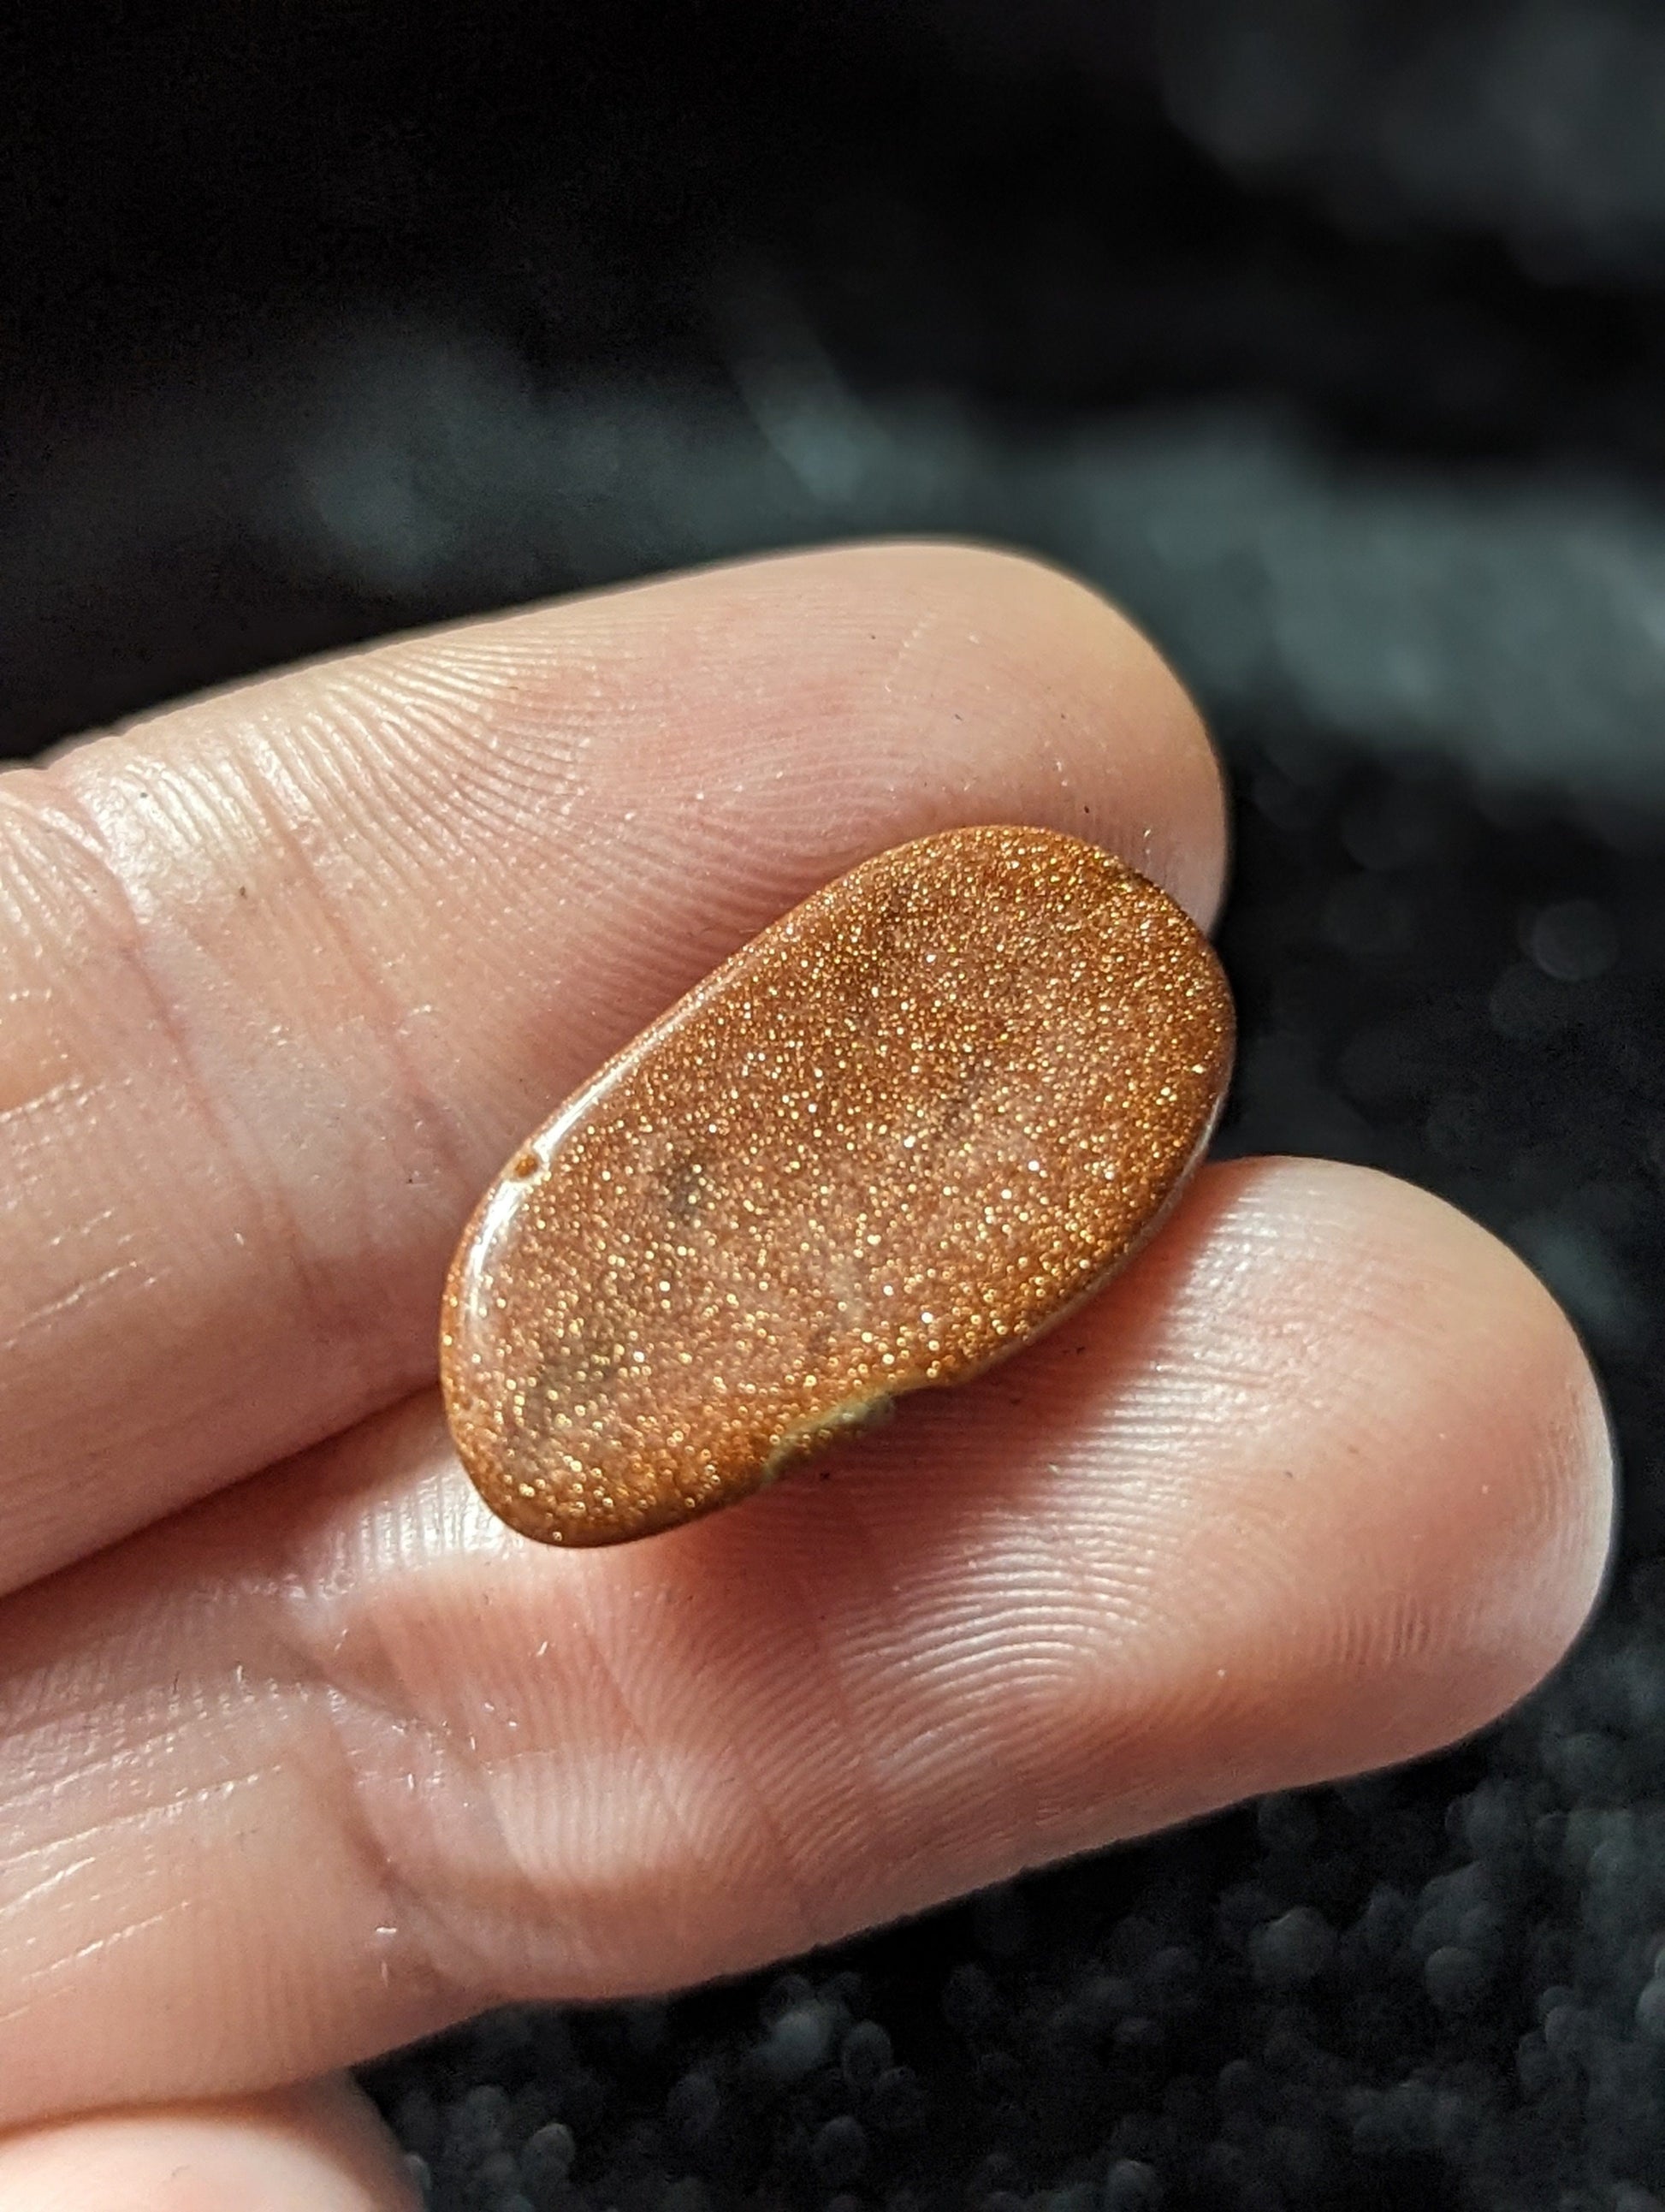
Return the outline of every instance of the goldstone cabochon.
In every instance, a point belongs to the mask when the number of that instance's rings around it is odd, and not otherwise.
[[[1095,846],[1043,830],[988,826],[937,835],[870,859],[769,927],[635,1040],[530,1138],[483,1198],[453,1261],[444,1301],[441,1377],[461,1461],[492,1510],[529,1537],[574,1547],[614,1543],[674,1527],[753,1492],[910,1391],[966,1380],[1057,1321],[1124,1263],[1155,1224],[1206,1146],[1229,1078],[1234,1026],[1227,982],[1205,937],[1163,891]]]

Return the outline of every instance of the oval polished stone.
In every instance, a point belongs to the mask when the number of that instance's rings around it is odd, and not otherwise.
[[[1049,831],[990,826],[933,836],[869,860],[769,927],[628,1047],[526,1142],[483,1198],[454,1257],[446,1291],[441,1370],[451,1426],[463,1463],[491,1509],[518,1530],[546,1542],[597,1546],[662,1531],[752,1492],[910,1391],[967,1379],[1059,1320],[1131,1255],[1160,1217],[1206,1145],[1228,1079],[1234,1031],[1230,992],[1208,942],[1167,895],[1099,848]]]

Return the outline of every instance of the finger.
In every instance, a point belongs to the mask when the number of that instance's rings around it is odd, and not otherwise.
[[[6,2212],[416,2212],[418,2196],[402,2157],[368,2100],[349,2083],[337,2081],[229,2104],[109,2112],[39,2127],[0,2140],[0,2207]]]
[[[442,1267],[475,1198],[514,1143],[605,1057],[738,944],[815,886],[875,849],[953,823],[1010,817],[1098,836],[1205,914],[1217,894],[1223,849],[1218,781],[1193,711],[1148,647],[1094,595],[1033,563],[959,549],[886,547],[751,564],[406,641],[191,707],[0,786],[0,1588],[21,1581],[362,1415],[433,1376]]]
[[[1403,1758],[1473,1729],[1528,1688],[1577,1631],[1601,1572],[1609,1510],[1607,1431],[1589,1371],[1560,1313],[1516,1261],[1435,1200],[1363,1171],[1312,1164],[1254,1163],[1209,1170],[1150,1251],[1073,1322],[973,1386],[911,1401],[885,1434],[712,1522],[614,1553],[554,1553],[504,1531],[464,1484],[428,1400],[9,1601],[2,1820],[17,1840],[0,1878],[0,1948],[11,2005],[0,2022],[0,2091],[13,2108],[240,2089],[364,2056],[507,1996],[587,1996],[673,1986],[832,1939],[1036,1863],[1261,1791]]]

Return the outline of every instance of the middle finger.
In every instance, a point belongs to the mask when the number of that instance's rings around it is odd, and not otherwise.
[[[0,1615],[0,1828],[15,1839],[0,1871],[0,2119],[78,2104],[224,2093],[321,2073],[507,1996],[596,1996],[673,1985],[809,1946],[1056,1856],[1255,1792],[1405,1757],[1480,1723],[1531,1684],[1577,1627],[1602,1568],[1609,1507],[1606,1431],[1594,1385],[1565,1320],[1517,1261],[1437,1200],[1359,1170],[1262,1161],[1206,1170],[1157,1243],[1066,1327],[968,1387],[911,1400],[884,1435],[727,1514],[614,1553],[550,1551],[508,1534],[472,1497],[428,1398],[9,1601]]]

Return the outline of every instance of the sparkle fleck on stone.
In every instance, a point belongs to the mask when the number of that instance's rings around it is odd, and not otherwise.
[[[1224,1093],[1234,1039],[1230,991],[1207,941],[1166,894],[1097,848],[1045,830],[990,826],[929,837],[866,861],[768,929],[628,1047],[521,1146],[481,1201],[453,1261],[443,1304],[441,1379],[462,1462],[489,1506],[515,1529],[547,1543],[599,1546],[664,1531],[749,1494],[919,1389],[957,1383],[1015,1351],[1096,1290],[1142,1243],[1202,1152]]]

